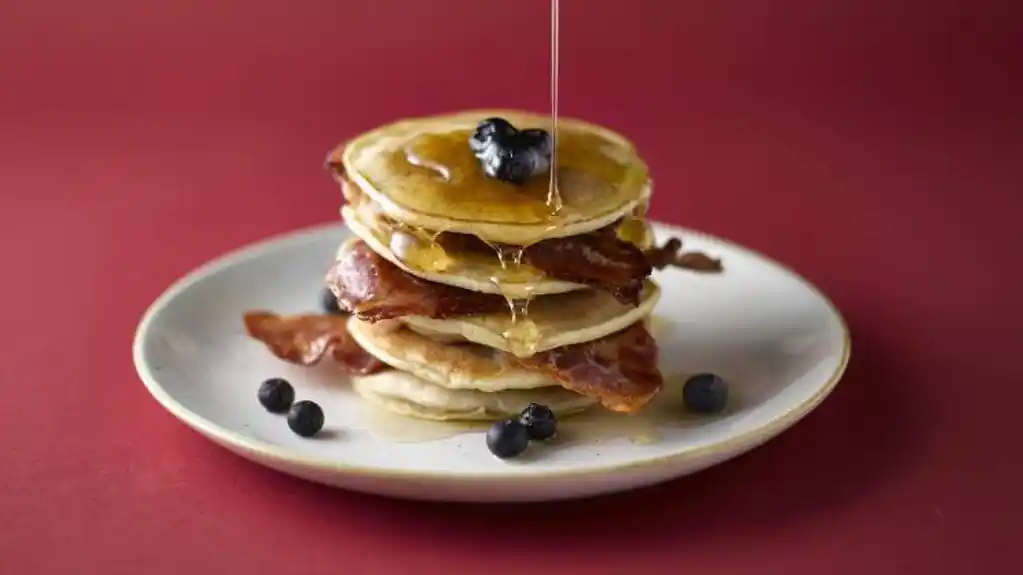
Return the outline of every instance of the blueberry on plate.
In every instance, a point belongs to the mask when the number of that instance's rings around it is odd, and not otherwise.
[[[694,412],[706,414],[715,414],[721,412],[726,407],[728,396],[728,389],[723,379],[715,374],[704,373],[693,376],[686,381],[683,388],[683,399],[687,407]]]
[[[282,413],[288,410],[294,400],[295,395],[292,386],[284,378],[271,378],[264,381],[260,386],[258,390],[258,399],[261,404],[268,411],[275,413]]]
[[[304,400],[293,404],[288,412],[287,419],[288,425],[291,430],[302,437],[310,437],[314,435],[322,429],[324,422],[324,414],[321,408],[314,401]]]
[[[321,299],[321,309],[325,312],[332,315],[342,315],[345,313],[340,309],[338,301],[333,292],[328,288],[323,288],[320,295]]]
[[[528,446],[530,439],[526,426],[516,420],[509,419],[494,423],[486,434],[486,444],[491,453],[501,459],[508,459],[519,455],[525,451]]]
[[[531,402],[521,413],[519,420],[527,429],[530,439],[543,441],[550,439],[555,436],[557,429],[557,423],[555,414],[549,407]]]

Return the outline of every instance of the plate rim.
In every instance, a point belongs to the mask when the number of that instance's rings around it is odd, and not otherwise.
[[[507,479],[529,481],[620,473],[673,465],[687,459],[724,454],[728,460],[783,432],[814,410],[834,389],[846,371],[851,353],[851,338],[847,324],[840,311],[826,294],[792,268],[758,251],[712,234],[651,219],[650,224],[683,237],[700,237],[753,255],[787,273],[822,300],[842,331],[842,351],[835,368],[815,393],[776,418],[719,442],[638,460],[587,467],[510,474],[501,470],[467,471],[406,470],[348,463],[300,454],[227,429],[187,408],[166,391],[143,359],[144,342],[156,317],[175,297],[198,281],[219,271],[258,256],[268,248],[282,249],[333,229],[350,232],[343,222],[326,222],[272,235],[225,252],[192,269],[170,284],[147,308],[136,327],[132,348],[133,362],[139,377],[153,398],[179,421],[229,450],[253,460],[267,460],[332,474],[407,480],[429,481],[440,480],[449,481],[489,479]]]

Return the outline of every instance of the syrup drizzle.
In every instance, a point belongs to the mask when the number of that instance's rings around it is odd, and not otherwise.
[[[388,248],[403,260],[408,262],[420,269],[436,272],[444,271],[454,264],[453,260],[436,240],[444,230],[431,230],[390,220],[389,225],[392,232],[387,240]]]
[[[550,27],[550,70],[551,158],[549,174],[549,183],[546,204],[552,219],[562,211],[563,204],[558,185],[558,161],[557,154],[558,144],[559,88],[559,0],[551,0]],[[529,305],[536,285],[526,287],[527,297],[520,299],[513,299],[501,290],[507,301],[511,315],[512,325],[502,335],[516,354],[533,355],[540,340],[540,332],[535,322],[528,317]],[[524,246],[493,246],[503,269],[507,270],[510,265],[514,265],[516,269],[521,268]],[[500,290],[500,281],[497,281],[498,286]]]
[[[514,353],[533,354],[539,342],[539,332],[534,322],[528,318],[528,310],[536,285],[532,283],[524,287],[525,297],[520,299],[513,298],[509,293],[502,289],[502,281],[498,278],[492,276],[491,280],[498,288],[507,301],[511,315],[512,325],[502,333],[502,337],[508,342]],[[517,271],[522,265],[523,252],[525,248],[521,246],[491,245],[499,259],[502,269],[507,270],[511,267]]]
[[[551,34],[550,59],[550,100],[552,125],[551,136],[551,148],[550,179],[547,204],[552,211],[552,215],[558,214],[563,206],[557,182],[557,148],[559,105],[558,107],[559,78],[559,0],[551,0],[550,30]]]

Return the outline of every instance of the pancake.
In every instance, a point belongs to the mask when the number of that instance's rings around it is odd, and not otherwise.
[[[433,246],[429,239],[399,232],[370,217],[368,206],[359,209],[344,205],[342,214],[350,230],[369,245],[371,249],[405,271],[426,280],[484,293],[501,293],[513,298],[524,298],[533,295],[557,294],[586,288],[584,285],[556,280],[548,280],[543,272],[530,265],[503,266],[494,253],[488,254],[474,253],[448,254],[438,246]]]
[[[446,249],[435,241],[435,234],[422,234],[400,229],[383,217],[376,205],[369,200],[356,205],[345,205],[342,209],[342,216],[350,230],[375,252],[403,270],[427,281],[449,285],[477,292],[499,294],[515,299],[523,299],[535,296],[564,293],[588,288],[583,284],[549,278],[545,272],[525,262],[513,266],[501,261],[495,251],[456,250]],[[618,236],[644,250],[653,246],[654,239],[651,227],[644,219],[628,217],[619,226]]]
[[[516,317],[509,313],[494,313],[436,319],[423,316],[405,316],[400,319],[408,325],[427,332],[460,336],[467,340],[523,357],[559,347],[596,340],[621,330],[649,316],[660,297],[660,288],[649,278],[645,281],[638,306],[623,305],[606,292],[589,290],[536,298],[529,303],[527,314]]]
[[[545,239],[583,234],[608,225],[629,214],[648,200],[650,184],[647,168],[628,139],[605,128],[574,119],[559,119],[556,149],[559,182],[558,187],[562,208],[555,213],[548,203],[549,177],[540,175],[522,185],[513,185],[485,176],[467,143],[480,120],[499,115],[519,128],[550,128],[549,116],[516,111],[484,110],[456,114],[401,120],[366,133],[332,151],[327,161],[341,180],[350,179],[390,217],[409,226],[435,231],[450,231],[475,235],[489,242],[523,246]]]
[[[548,377],[515,365],[501,352],[479,345],[467,343],[459,337],[459,343],[453,343],[449,338],[458,336],[443,336],[439,338],[419,333],[396,321],[368,324],[353,318],[348,321],[348,331],[361,348],[381,361],[400,371],[408,372],[434,385],[454,390],[476,390],[484,392],[493,392],[505,390],[524,390],[559,385]]]
[[[450,390],[433,384],[408,373],[397,371],[388,371],[371,375],[353,377],[353,388],[363,398],[384,409],[406,416],[436,420],[491,420],[518,415],[529,403],[534,402],[548,406],[558,415],[562,416],[585,410],[594,404],[594,400],[558,387],[552,387],[527,391],[504,391],[491,393],[469,390]]]

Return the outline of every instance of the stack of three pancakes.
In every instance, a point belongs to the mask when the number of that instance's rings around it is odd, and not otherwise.
[[[654,243],[644,218],[651,190],[647,169],[630,142],[605,128],[566,118],[557,123],[555,159],[557,186],[546,173],[515,185],[487,175],[468,143],[480,122],[497,116],[520,128],[549,128],[550,118],[522,112],[481,111],[400,121],[362,135],[333,151],[328,159],[347,201],[341,213],[354,237],[343,243],[326,281],[343,309],[353,314],[347,328],[357,344],[390,368],[354,379],[354,389],[369,403],[407,416],[439,420],[487,420],[517,414],[529,403],[541,403],[563,416],[599,404],[613,411],[637,411],[661,388],[656,346],[644,327],[660,293],[641,254]],[[632,267],[608,258],[609,251],[620,254]]]

